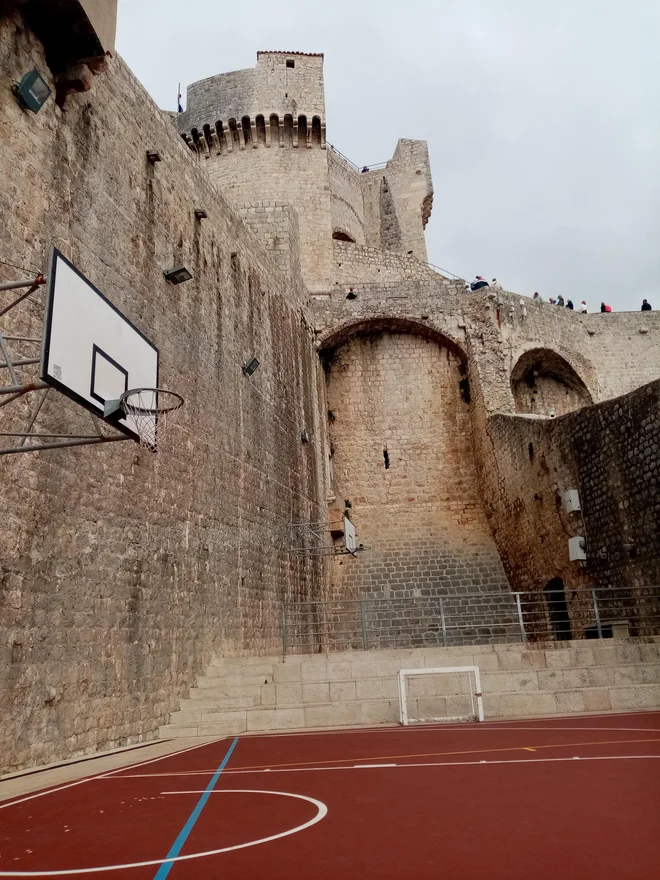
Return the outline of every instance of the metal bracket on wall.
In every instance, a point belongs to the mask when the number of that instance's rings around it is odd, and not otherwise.
[[[26,374],[26,368],[33,368],[41,364],[42,338],[7,334],[0,326],[0,371],[8,370],[9,384],[4,381],[6,374],[0,372],[0,409],[28,395],[33,395],[34,401],[30,408],[22,430],[0,431],[0,455],[105,443],[133,439],[125,434],[118,432],[107,434],[102,431],[99,421],[89,412],[94,428],[94,434],[66,434],[38,430],[35,426],[44,404],[49,395],[60,395],[57,391],[39,377]],[[12,290],[24,290],[12,302],[0,308],[0,319],[25,301],[47,282],[44,274],[30,280],[0,283],[0,292]],[[16,345],[20,348],[29,347],[29,353],[13,356],[10,351],[10,343],[12,348]]]
[[[336,528],[336,523],[328,522],[313,522],[309,523],[291,523],[293,546],[287,548],[289,552],[309,556],[322,556],[353,555],[358,552],[362,552],[371,548],[361,545],[352,553],[343,545],[335,544],[331,536],[332,530]]]

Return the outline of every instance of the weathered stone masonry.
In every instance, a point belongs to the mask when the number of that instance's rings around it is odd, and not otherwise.
[[[425,264],[424,229],[431,211],[433,191],[426,143],[402,139],[389,163],[363,173],[326,144],[322,55],[259,52],[257,66],[191,85],[187,111],[175,120],[160,112],[118,57],[99,63],[92,90],[67,96],[65,113],[51,100],[37,116],[21,111],[9,86],[34,64],[56,85],[43,46],[18,13],[0,19],[0,210],[0,261],[42,270],[49,245],[59,246],[161,349],[162,383],[186,395],[172,451],[154,457],[128,444],[0,459],[0,753],[5,768],[40,762],[151,737],[214,654],[269,653],[278,645],[278,607],[281,600],[375,596],[435,598],[480,590],[491,604],[480,637],[496,639],[507,587],[536,591],[558,575],[571,587],[616,584],[628,588],[658,582],[657,438],[660,314],[581,315],[497,290],[469,293]],[[322,562],[290,554],[292,522],[323,521],[335,509],[350,511],[369,553]],[[567,538],[579,525],[561,515],[556,499],[570,483],[582,492],[588,553],[586,568],[568,563]],[[83,427],[79,410],[56,397],[43,410],[49,429]],[[13,325],[27,336],[39,332],[42,313],[37,305],[25,309]],[[195,279],[175,289],[164,282],[161,270],[183,263]],[[26,402],[0,410],[0,423],[11,430],[27,418]],[[65,69],[59,92],[92,86],[91,78]],[[240,365],[255,355],[262,365],[249,380]],[[391,617],[376,619],[384,638],[397,628]],[[162,161],[150,166],[145,151],[157,149]],[[18,271],[0,263],[3,281]],[[194,220],[200,206],[208,219]]]
[[[9,88],[32,63],[47,73],[42,47],[16,16],[1,22],[0,147],[2,158],[0,257],[17,265],[43,267],[50,243],[55,244],[161,348],[161,382],[186,396],[172,451],[155,457],[129,444],[1,458],[0,468],[0,762],[3,768],[42,762],[96,748],[123,744],[151,737],[215,652],[267,651],[276,648],[280,600],[324,595],[321,563],[289,557],[290,522],[318,517],[319,501],[325,496],[318,400],[322,375],[298,292],[228,206],[188,148],[119,58],[112,59],[90,93],[69,97],[64,114],[51,99],[37,116],[21,111]],[[50,430],[89,428],[86,420],[63,398],[54,398],[45,414]],[[165,283],[161,270],[180,263],[188,266],[195,280],[175,289]],[[24,311],[20,329],[40,333],[41,310]],[[10,425],[11,405],[1,410],[3,431],[24,422],[26,409],[18,408]],[[262,365],[251,381],[240,371],[245,358],[257,355]],[[146,160],[146,149],[157,149],[163,160],[152,167]],[[195,221],[193,208],[204,207],[209,219]],[[2,279],[16,277],[16,270],[2,265]],[[299,438],[305,427],[314,441],[304,446]]]

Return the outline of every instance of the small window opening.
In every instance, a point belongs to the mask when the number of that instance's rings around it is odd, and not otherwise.
[[[385,469],[389,469],[390,467],[390,463],[389,454],[387,448],[383,448],[383,455],[384,459]]]
[[[293,59],[287,59],[286,62],[286,67],[291,69],[295,68],[295,60]]]
[[[530,462],[534,462],[534,446],[532,442],[530,442],[528,446],[528,453]]]

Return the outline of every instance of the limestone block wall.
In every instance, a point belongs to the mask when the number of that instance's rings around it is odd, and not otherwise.
[[[433,188],[427,144],[423,141],[400,139],[397,144],[393,157],[383,168],[376,168],[360,175],[363,189],[366,242],[369,246],[412,254],[424,263],[427,259],[424,230],[430,216],[433,198]]]
[[[240,120],[244,115],[252,119],[261,113],[266,119],[272,114],[283,116],[288,113],[297,118],[298,114],[305,113],[310,119],[317,114],[325,124],[325,110],[323,76],[323,54],[273,52],[258,52],[256,67],[217,75],[188,85],[186,111],[179,116],[180,130],[190,132],[193,127],[202,130],[204,123],[214,127],[216,120],[228,121],[231,117]]]
[[[223,155],[211,155],[208,161],[201,160],[212,181],[232,205],[261,204],[269,208],[287,203],[297,212],[300,247],[300,261],[303,279],[310,289],[327,288],[332,276],[332,251],[330,194],[327,188],[327,171],[326,152],[317,147],[310,149],[287,147],[281,148],[275,145],[269,148],[262,146],[255,150],[234,152]]]
[[[333,570],[332,597],[375,597],[433,596],[440,586],[447,592],[501,589],[508,585],[482,508],[473,453],[469,405],[466,398],[464,366],[455,352],[433,340],[406,333],[367,328],[337,349],[327,363],[327,398],[335,505],[349,508],[361,542],[371,549],[358,557],[338,561]]]
[[[365,244],[363,192],[361,176],[353,166],[331,147],[327,152],[328,169],[332,203],[332,221],[333,233],[340,232],[348,234],[358,244]]]
[[[10,85],[34,64],[51,80],[41,46],[17,16],[3,18],[0,29],[0,151],[3,173],[0,183],[0,258],[19,267],[44,268],[49,245],[57,245],[161,350],[161,381],[187,398],[169,452],[155,456],[126,443],[0,458],[0,768],[7,769],[149,738],[216,651],[235,653],[277,650],[279,601],[324,595],[322,563],[289,557],[290,522],[319,517],[319,500],[326,496],[318,402],[324,392],[311,329],[300,309],[300,296],[211,183],[204,169],[119,58],[113,58],[90,92],[69,97],[64,114],[51,99],[37,115],[22,112],[11,93]],[[73,405],[56,396],[44,405],[44,430],[89,430],[89,423]],[[36,305],[17,314],[16,325],[30,335],[39,334],[43,311]],[[188,267],[194,279],[175,288],[165,282],[162,271],[180,263]],[[2,430],[24,425],[27,409],[0,409]],[[262,364],[251,380],[242,375],[241,364],[256,355]],[[2,281],[25,273],[2,263]],[[159,151],[162,161],[152,166],[146,161],[146,149]],[[195,207],[204,207],[209,219],[195,221]],[[307,427],[312,442],[301,444],[302,427]]]
[[[561,577],[569,590],[580,586],[619,586],[625,590],[660,584],[660,382],[656,381],[624,396],[551,420],[534,420],[523,417],[497,415],[490,418],[485,429],[490,452],[484,455],[482,474],[482,485],[495,537],[513,588],[524,590],[542,589],[551,578]],[[585,535],[588,562],[583,566],[568,559],[568,538],[573,535]],[[561,497],[567,488],[578,488],[583,514],[565,513]]]
[[[360,284],[372,284],[379,285],[389,281],[399,281],[418,280],[442,286],[445,279],[428,266],[413,256],[341,241],[333,241],[334,279],[337,284],[348,286]]]

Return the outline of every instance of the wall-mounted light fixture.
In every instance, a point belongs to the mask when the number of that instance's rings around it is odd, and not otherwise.
[[[310,438],[307,429],[303,429],[301,433],[301,441],[303,444],[307,444],[310,442]]]
[[[51,94],[51,89],[36,68],[23,76],[20,82],[14,85],[12,89],[19,103],[24,109],[28,109],[35,113],[38,113]]]
[[[162,161],[160,154],[156,151],[148,150],[146,154],[148,162],[153,165],[158,162]]]
[[[197,220],[207,219],[208,215],[206,211],[202,208],[194,208],[194,215]]]
[[[250,361],[245,363],[242,367],[242,371],[246,376],[250,376],[257,370],[260,365],[259,360],[255,357],[250,360]]]
[[[192,279],[192,275],[187,268],[182,266],[163,271],[163,274],[167,281],[172,284],[176,285]]]

